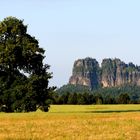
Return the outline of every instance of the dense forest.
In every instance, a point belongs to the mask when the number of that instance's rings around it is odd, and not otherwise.
[[[79,85],[73,85],[67,84],[69,85],[64,85],[64,86],[56,90],[56,92],[54,95],[54,100],[51,102],[54,104],[136,104],[140,103],[140,87],[135,85],[126,85],[114,87],[99,88],[94,90],[90,90],[88,87]]]

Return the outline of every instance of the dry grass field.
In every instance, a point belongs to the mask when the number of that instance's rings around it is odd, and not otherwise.
[[[44,113],[39,111],[32,113],[10,113],[8,114],[4,113],[0,113],[0,140],[140,140],[140,105],[83,105],[53,105],[48,113]]]

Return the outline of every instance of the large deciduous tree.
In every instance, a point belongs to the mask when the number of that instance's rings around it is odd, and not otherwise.
[[[45,64],[43,64],[44,56],[44,49],[39,47],[39,44],[37,40],[33,37],[27,33],[27,26],[23,24],[23,20],[20,20],[14,17],[8,17],[3,20],[0,24],[0,111],[11,112],[23,112],[34,111],[38,108],[39,108],[45,111],[48,111],[49,104],[48,104],[47,100],[51,98],[51,95],[54,89],[54,87],[49,87],[48,82],[49,84],[49,79],[52,77],[50,73],[47,72],[48,68],[49,70],[49,65]]]

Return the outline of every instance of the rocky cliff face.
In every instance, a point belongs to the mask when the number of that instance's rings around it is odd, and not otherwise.
[[[118,86],[126,84],[134,84],[140,86],[140,67],[138,66],[136,66],[132,63],[126,64],[119,59],[104,59],[102,62],[101,67],[99,67],[99,65],[96,59],[88,58],[84,59],[80,59],[74,62],[73,73],[69,81],[70,84],[79,85],[85,85],[91,88],[91,89],[95,88],[99,86],[105,87],[109,87]]]
[[[85,58],[87,59],[80,59],[76,61],[75,61],[73,69],[73,74],[70,79],[69,82],[71,84],[78,85],[76,84],[81,85],[90,86],[88,87],[93,88],[97,86],[100,83],[99,68],[100,70],[98,62],[94,59],[90,58]]]

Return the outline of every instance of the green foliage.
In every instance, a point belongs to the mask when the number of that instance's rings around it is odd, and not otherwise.
[[[0,111],[11,112],[25,112],[34,111],[38,108],[40,108],[45,111],[48,111],[49,103],[47,100],[51,98],[52,93],[55,88],[53,87],[48,87],[49,79],[52,77],[50,73],[46,72],[49,68],[48,64],[43,65],[44,54],[45,50],[44,49],[39,47],[39,44],[35,37],[30,36],[27,32],[27,26],[23,24],[23,21],[13,17],[8,17],[3,20],[0,24]]]
[[[0,24],[0,64],[1,64],[3,69],[7,69],[12,72],[15,69],[23,70],[25,72],[30,73],[34,73],[38,72],[41,68],[43,64],[42,63],[44,56],[43,57],[44,51],[42,48],[39,48],[38,41],[33,37],[28,34],[27,33],[27,26],[24,25],[22,20],[18,20],[18,19],[11,17],[7,17],[9,18],[5,18]]]
[[[77,93],[74,93],[69,95],[67,103],[70,104],[77,104]]]
[[[69,85],[65,85],[56,90],[56,91],[58,94],[71,93],[81,93],[90,92],[90,91],[89,87],[81,85],[77,85],[67,84]]]
[[[118,99],[118,103],[121,104],[126,104],[130,103],[130,99],[129,95],[125,93],[126,94],[121,94]]]
[[[57,90],[55,95],[57,95],[57,97],[55,96],[56,97],[54,102],[52,103],[57,104],[126,104],[133,103],[135,104],[140,103],[140,88],[139,86],[131,85],[125,85],[121,86],[108,88],[99,88],[95,90],[91,91],[82,91],[78,92],[79,86],[77,86],[77,90],[75,85],[75,92],[73,87],[72,91],[71,88],[69,88],[68,87],[67,92],[65,92],[66,85],[65,87],[64,85],[64,90],[62,86],[61,89],[62,90]],[[73,86],[71,85],[70,85],[71,87]],[[69,87],[69,85],[67,86]],[[69,89],[69,91],[68,90]]]

